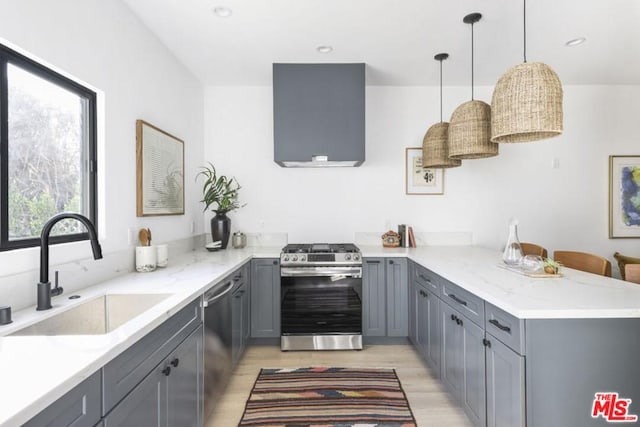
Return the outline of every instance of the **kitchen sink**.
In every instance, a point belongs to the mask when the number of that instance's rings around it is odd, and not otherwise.
[[[9,335],[18,336],[37,336],[72,335],[97,335],[109,333],[130,320],[146,311],[170,296],[172,294],[107,294],[100,297],[94,298],[15,332]]]

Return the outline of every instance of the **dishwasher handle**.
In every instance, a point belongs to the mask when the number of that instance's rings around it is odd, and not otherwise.
[[[207,307],[215,302],[220,299],[232,290],[233,286],[233,281],[229,281],[226,285],[226,288],[221,292],[212,297],[212,295],[205,294],[205,299],[203,303],[203,307]]]

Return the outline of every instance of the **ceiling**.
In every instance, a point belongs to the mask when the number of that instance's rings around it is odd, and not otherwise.
[[[471,27],[461,21],[467,13],[480,12],[484,17],[474,26],[475,48],[475,85],[493,85],[508,68],[523,61],[523,2],[514,0],[123,0],[149,29],[168,47],[171,52],[206,85],[271,85],[271,64],[275,62],[363,62],[367,64],[367,84],[400,86],[437,85],[439,81],[439,65],[432,57],[440,51],[451,55],[444,63],[444,86],[471,85]],[[557,72],[563,84],[640,84],[640,0],[530,0],[527,4],[527,60],[545,62]],[[233,11],[229,18],[221,18],[212,13],[215,6],[225,6]],[[566,48],[565,41],[586,36],[586,43]],[[329,45],[335,50],[328,54],[317,53],[316,46]]]

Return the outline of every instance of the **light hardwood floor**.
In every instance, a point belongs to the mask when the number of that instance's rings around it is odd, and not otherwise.
[[[205,427],[232,427],[237,425],[243,413],[245,403],[261,368],[326,366],[345,367],[390,367],[395,368],[419,427],[466,427],[471,425],[461,409],[449,396],[440,383],[433,375],[410,345],[367,345],[363,351],[330,351],[300,352],[281,352],[278,346],[250,346],[239,363],[221,400],[212,414],[207,419]]]

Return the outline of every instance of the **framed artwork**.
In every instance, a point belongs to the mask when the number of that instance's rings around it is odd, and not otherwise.
[[[444,194],[444,169],[424,169],[422,166],[422,147],[416,148],[406,148],[406,195],[440,195]]]
[[[609,238],[640,238],[640,156],[625,155],[617,156],[609,156]]]
[[[164,131],[142,120],[136,120],[137,185],[137,216],[184,215],[184,142]]]

